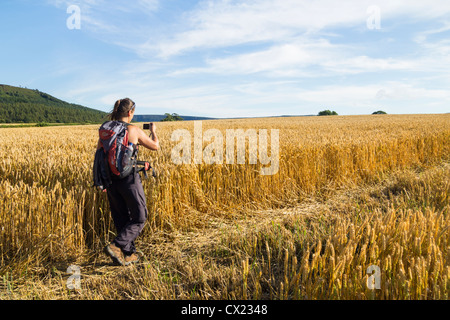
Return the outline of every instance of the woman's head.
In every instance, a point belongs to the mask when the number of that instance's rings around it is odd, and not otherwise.
[[[129,116],[129,111],[134,112],[135,107],[135,103],[130,99],[128,98],[124,98],[126,99],[117,100],[112,111],[109,116],[111,120],[119,120],[125,118]]]

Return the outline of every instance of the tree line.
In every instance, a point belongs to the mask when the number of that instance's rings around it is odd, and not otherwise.
[[[337,115],[339,114],[335,111],[327,110],[323,110],[318,113],[318,116],[324,116]],[[372,115],[381,114],[388,114],[384,111],[381,110],[374,112],[373,111]]]
[[[98,110],[92,109],[78,105],[68,103],[36,90],[25,89],[21,88],[15,91],[1,88],[0,93],[0,123],[37,123],[41,122],[54,123],[100,123],[106,119],[106,113]]]

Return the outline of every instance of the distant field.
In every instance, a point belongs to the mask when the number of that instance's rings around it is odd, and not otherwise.
[[[261,175],[261,158],[254,164],[248,162],[253,152],[247,144],[244,164],[195,164],[193,155],[190,164],[174,164],[171,153],[179,141],[171,141],[172,132],[185,128],[191,135],[194,149],[194,122],[157,123],[162,150],[154,153],[141,148],[140,159],[150,160],[160,175],[143,181],[150,215],[138,245],[147,258],[138,266],[123,268],[109,266],[101,250],[115,232],[110,216],[106,195],[92,188],[91,169],[96,146],[98,125],[24,128],[5,128],[0,131],[0,255],[0,276],[4,280],[0,287],[0,298],[157,299],[448,299],[450,270],[450,221],[449,212],[450,166],[450,115],[399,115],[269,118],[201,121],[203,132],[216,128],[226,138],[226,129],[267,130],[269,155],[271,150],[271,129],[279,129],[279,167],[274,175]],[[82,292],[77,293],[64,287],[69,264],[82,265]],[[374,265],[381,269],[381,288],[373,291],[367,288],[367,268]],[[213,140],[203,142],[203,151]]]
[[[42,122],[44,123],[12,123],[4,124],[0,123],[0,129],[7,128],[19,128],[38,127],[46,127],[67,126],[82,125],[84,124],[76,123],[48,123]]]
[[[0,128],[6,128],[23,127],[29,127],[36,126],[37,123],[25,123],[27,124],[21,123],[10,123],[6,124],[0,123]]]

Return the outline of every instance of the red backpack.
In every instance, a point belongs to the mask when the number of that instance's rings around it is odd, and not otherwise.
[[[113,177],[119,178],[123,178],[129,175],[132,171],[136,163],[136,153],[137,149],[128,139],[128,125],[130,124],[120,121],[108,121],[103,123],[99,130],[99,137],[108,165],[110,171]]]
[[[149,162],[137,160],[138,146],[129,142],[128,137],[128,128],[129,124],[121,121],[108,121],[103,123],[99,130],[99,134],[101,146],[96,152],[93,167],[93,186],[99,187],[103,191],[109,187],[112,183],[112,179],[120,179],[129,176],[133,171],[137,173],[143,171],[147,179],[147,171],[151,169],[153,177],[157,176],[156,171],[151,167]],[[138,170],[137,166],[141,166]]]

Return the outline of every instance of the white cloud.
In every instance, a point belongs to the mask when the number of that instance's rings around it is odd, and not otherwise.
[[[446,21],[444,21],[442,26],[441,27],[428,30],[419,32],[416,36],[415,39],[416,42],[420,44],[422,44],[426,42],[429,36],[435,35],[438,34],[449,31],[450,29],[450,22]]]
[[[264,73],[271,76],[294,77],[318,77],[334,75],[355,74],[367,72],[380,72],[398,70],[410,70],[416,67],[416,62],[411,60],[389,58],[373,58],[353,52],[363,50],[357,48],[344,45],[333,44],[324,39],[312,40],[306,39],[289,43],[275,45],[269,48],[254,52],[228,56],[224,58],[210,59],[206,61],[207,67],[188,68],[175,71],[171,75],[181,75],[201,73],[210,73],[226,75],[231,74],[241,75],[257,73]]]
[[[325,61],[321,64],[326,70],[332,71],[338,74],[353,74],[369,72],[380,72],[398,70],[412,70],[415,66],[415,62],[402,59],[384,58],[371,58],[367,56],[355,56],[353,57],[347,57],[340,60],[332,60],[332,59]]]
[[[450,100],[450,91],[438,89],[430,89],[406,83],[396,82],[386,82],[378,85],[357,85],[347,86],[343,85],[327,86],[322,87],[312,90],[305,90],[298,95],[301,100],[312,102],[324,102],[335,103],[344,105],[347,103],[357,101],[364,103],[371,102],[378,100],[401,100],[410,101],[420,99],[439,99]]]
[[[384,52],[384,56],[372,57],[361,44],[344,45],[335,40],[333,44],[325,37],[326,31],[333,27],[358,28],[368,33],[366,22],[368,15],[367,8],[373,5],[373,1],[350,0],[342,2],[327,0],[318,1],[262,0],[260,1],[212,1],[204,2],[195,10],[188,14],[187,30],[172,35],[157,43],[147,43],[139,48],[143,51],[158,52],[160,57],[169,58],[191,51],[200,51],[206,49],[228,47],[251,43],[265,44],[260,49],[252,51],[242,51],[222,57],[210,56],[204,60],[205,66],[187,66],[171,72],[170,75],[188,75],[206,73],[228,75],[245,75],[259,73],[272,76],[287,77],[311,77],[393,71],[428,71],[437,68],[436,54],[449,53],[447,43],[436,44],[422,43],[432,50],[392,58],[388,50],[380,48]],[[381,20],[392,19],[408,19],[404,21],[425,20],[444,16],[450,12],[450,3],[432,0],[426,3],[422,1],[391,1],[380,0],[375,3],[380,7]],[[449,29],[445,27],[425,33],[421,36],[438,33]],[[388,42],[396,42],[391,34]],[[434,6],[440,4],[439,10]]]
[[[375,99],[380,100],[410,100],[410,101],[422,99],[434,99],[443,101],[450,100],[450,91],[446,90],[438,89],[429,89],[421,87],[417,87],[410,84],[400,83],[393,83],[395,84],[388,85],[384,88],[379,90],[375,95]]]
[[[281,42],[301,34],[308,34],[332,27],[349,27],[366,28],[366,22],[369,17],[367,10],[374,2],[370,0],[357,0],[337,1],[333,0],[311,1],[286,0],[235,1],[224,0],[220,1],[205,1],[195,10],[187,14],[186,30],[168,37],[159,43],[147,43],[142,46],[143,50],[157,50],[162,57],[168,57],[201,48],[217,48],[257,42]],[[375,4],[380,8],[381,20],[408,16],[413,19],[430,19],[444,16],[450,12],[450,2],[438,0],[430,0],[426,2],[421,0],[405,1],[377,0]]]
[[[321,57],[324,58],[324,51],[328,48],[331,52],[332,46],[326,41],[310,41],[310,43],[290,43],[275,45],[269,48],[259,51],[229,56],[224,58],[207,59],[207,67],[182,69],[173,73],[173,75],[196,73],[240,74],[246,74],[262,72],[286,72],[295,67],[305,67],[312,64],[316,64]]]

